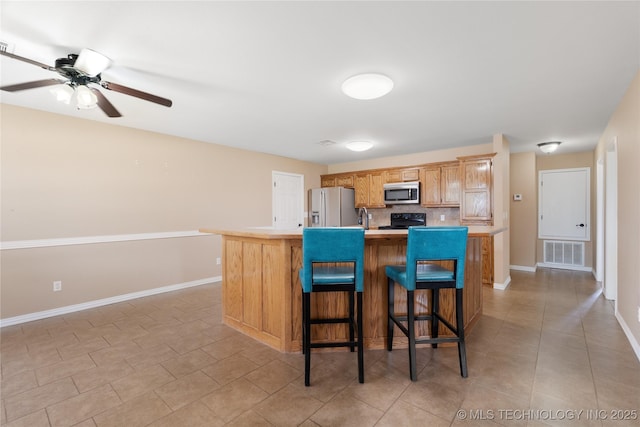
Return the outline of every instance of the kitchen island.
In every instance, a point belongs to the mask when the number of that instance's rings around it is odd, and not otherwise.
[[[302,261],[302,230],[278,230],[262,228],[249,228],[225,230],[206,228],[199,231],[222,235],[222,303],[224,323],[282,352],[296,352],[301,350],[301,287],[298,274]],[[363,294],[363,332],[365,349],[385,349],[387,321],[387,284],[385,265],[404,264],[406,254],[407,230],[372,230],[365,232],[365,288]],[[469,230],[465,271],[464,310],[464,321],[467,334],[482,314],[482,242],[505,230],[495,227],[471,226]],[[315,293],[312,298],[312,317],[329,317],[344,316],[347,310],[347,296],[342,293]],[[314,340],[344,340],[348,332],[346,325],[334,324],[330,325],[313,325]],[[440,307],[450,321],[454,320],[454,290],[442,290]],[[423,313],[428,305],[427,291],[416,293],[416,314]],[[406,311],[405,291],[397,290],[395,294],[397,314]],[[403,334],[397,332],[394,336],[394,347],[406,347],[407,341]],[[420,335],[427,336],[430,331],[425,321],[417,329]],[[449,331],[443,328],[441,334],[446,335]]]

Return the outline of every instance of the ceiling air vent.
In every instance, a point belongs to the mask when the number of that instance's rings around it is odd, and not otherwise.
[[[8,47],[8,43],[0,41],[0,51],[3,52],[7,52]]]
[[[331,140],[323,140],[316,143],[318,144],[326,147],[331,146],[336,144],[336,142]]]

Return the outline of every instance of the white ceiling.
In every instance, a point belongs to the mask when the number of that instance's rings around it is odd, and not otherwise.
[[[640,67],[640,2],[361,2],[195,2],[1,1],[0,41],[9,43],[9,52],[52,65],[56,59],[88,47],[109,56],[114,62],[101,78],[172,99],[174,107],[168,108],[111,91],[102,91],[125,117],[108,119],[100,110],[79,110],[56,102],[47,87],[0,95],[4,103],[320,163],[328,164],[491,142],[491,135],[503,132],[510,142],[512,152],[533,151],[540,141],[563,140],[560,152],[592,150],[612,114]],[[364,72],[378,72],[390,76],[396,84],[392,93],[378,100],[358,101],[341,94],[340,85],[347,77]],[[1,57],[0,86],[58,76],[30,64]],[[369,139],[376,145],[369,152],[353,153],[344,148],[347,141]],[[320,146],[322,140],[336,141],[334,146]]]

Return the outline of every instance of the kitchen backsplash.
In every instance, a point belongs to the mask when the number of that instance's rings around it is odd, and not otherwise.
[[[371,216],[370,223],[370,228],[389,225],[390,221],[390,213],[423,212],[427,214],[427,225],[435,226],[436,225],[459,225],[460,221],[459,208],[427,208],[416,205],[395,205],[391,208],[371,209],[367,210]],[[444,221],[440,220],[441,215],[444,215]]]

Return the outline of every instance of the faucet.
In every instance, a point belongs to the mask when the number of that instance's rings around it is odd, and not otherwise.
[[[368,212],[366,207],[360,207],[358,213],[359,223],[364,226],[365,230],[369,230],[369,217]],[[364,222],[363,219],[363,214],[364,216]]]

